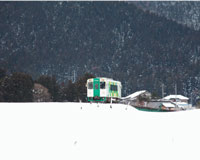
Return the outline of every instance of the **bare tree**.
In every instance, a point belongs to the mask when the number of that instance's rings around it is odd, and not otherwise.
[[[51,95],[48,90],[47,88],[40,84],[36,83],[34,84],[33,95],[33,102],[49,102],[53,101],[51,99]]]

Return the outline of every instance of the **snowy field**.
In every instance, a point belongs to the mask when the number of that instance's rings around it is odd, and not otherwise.
[[[165,113],[139,111],[130,106],[115,104],[110,109],[110,104],[103,104],[73,103],[0,103],[0,160],[13,160],[17,159],[24,160],[109,160],[138,160],[142,159],[149,160],[162,160],[183,159],[200,160],[200,155],[199,151],[200,143],[200,110],[195,110]]]

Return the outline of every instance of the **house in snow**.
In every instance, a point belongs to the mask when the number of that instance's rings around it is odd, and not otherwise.
[[[181,95],[171,95],[164,97],[163,100],[168,100],[174,102],[181,102],[188,103],[189,98],[186,97]]]
[[[164,110],[162,111],[175,111],[179,109],[177,105],[172,102],[168,100],[152,100],[151,97],[151,93],[145,90],[141,90],[143,91],[138,91],[126,97],[123,97],[121,102],[127,104],[131,105],[140,110],[158,111]]]
[[[139,100],[143,98],[150,99],[151,99],[151,93],[145,90],[140,90],[142,91],[138,91],[131,94],[125,97],[121,98],[123,100],[128,101],[132,100],[130,101]]]
[[[189,98],[181,95],[170,95],[168,96],[163,98],[163,100],[167,100],[172,102],[172,103],[176,105],[176,107],[180,108],[181,109],[188,109],[192,107],[192,105],[188,103]]]
[[[190,108],[190,106],[188,103],[189,98],[185,97],[181,95],[170,95],[162,99],[154,100],[151,99],[151,93],[145,90],[141,90],[143,91],[138,91],[129,95],[129,96],[121,98],[121,103],[128,104],[135,107],[135,108],[143,110],[144,109],[152,110],[165,111],[175,111],[184,110]]]
[[[166,110],[170,111],[173,111],[178,110],[178,106],[175,104],[171,102],[166,102],[168,101],[161,103],[159,107],[160,107],[161,111],[162,110],[168,111]]]
[[[131,94],[125,97],[121,98],[121,103],[128,104],[132,104],[134,106],[139,106],[143,105],[141,106],[145,105],[145,102],[149,101],[151,98],[151,93],[145,90],[140,90],[142,91],[138,91]]]

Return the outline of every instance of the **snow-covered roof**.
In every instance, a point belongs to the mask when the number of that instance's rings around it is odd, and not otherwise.
[[[182,108],[190,107],[189,106],[189,104],[184,102],[175,102],[173,103],[177,105],[177,107]]]
[[[175,108],[176,106],[174,104],[170,103],[162,103],[162,105],[164,105],[166,107],[171,108]]]
[[[190,98],[180,95],[170,95],[163,98],[163,99],[167,100],[174,99],[187,100]]]
[[[120,83],[121,85],[121,82],[117,80],[111,79],[113,78],[100,77],[95,77],[98,78],[99,78],[101,82],[102,80],[105,81],[111,81],[116,83]],[[86,81],[89,82],[93,82],[93,79],[96,79],[94,78],[90,78]]]
[[[141,94],[146,92],[146,90],[141,90],[143,91],[138,91],[133,93],[126,97],[123,97],[123,99],[130,99],[128,98],[133,99],[135,98]]]
[[[102,77],[98,77],[96,78],[103,79],[114,80],[113,78]]]

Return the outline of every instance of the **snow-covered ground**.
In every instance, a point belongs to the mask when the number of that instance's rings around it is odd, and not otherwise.
[[[23,160],[83,160],[114,160],[118,159],[123,160],[138,160],[142,159],[149,160],[162,160],[183,159],[200,160],[199,150],[200,142],[200,110],[193,110],[167,113],[149,112],[138,111],[130,106],[115,104],[110,109],[110,104],[103,104],[73,103],[0,103],[0,160],[14,160],[18,159]]]

